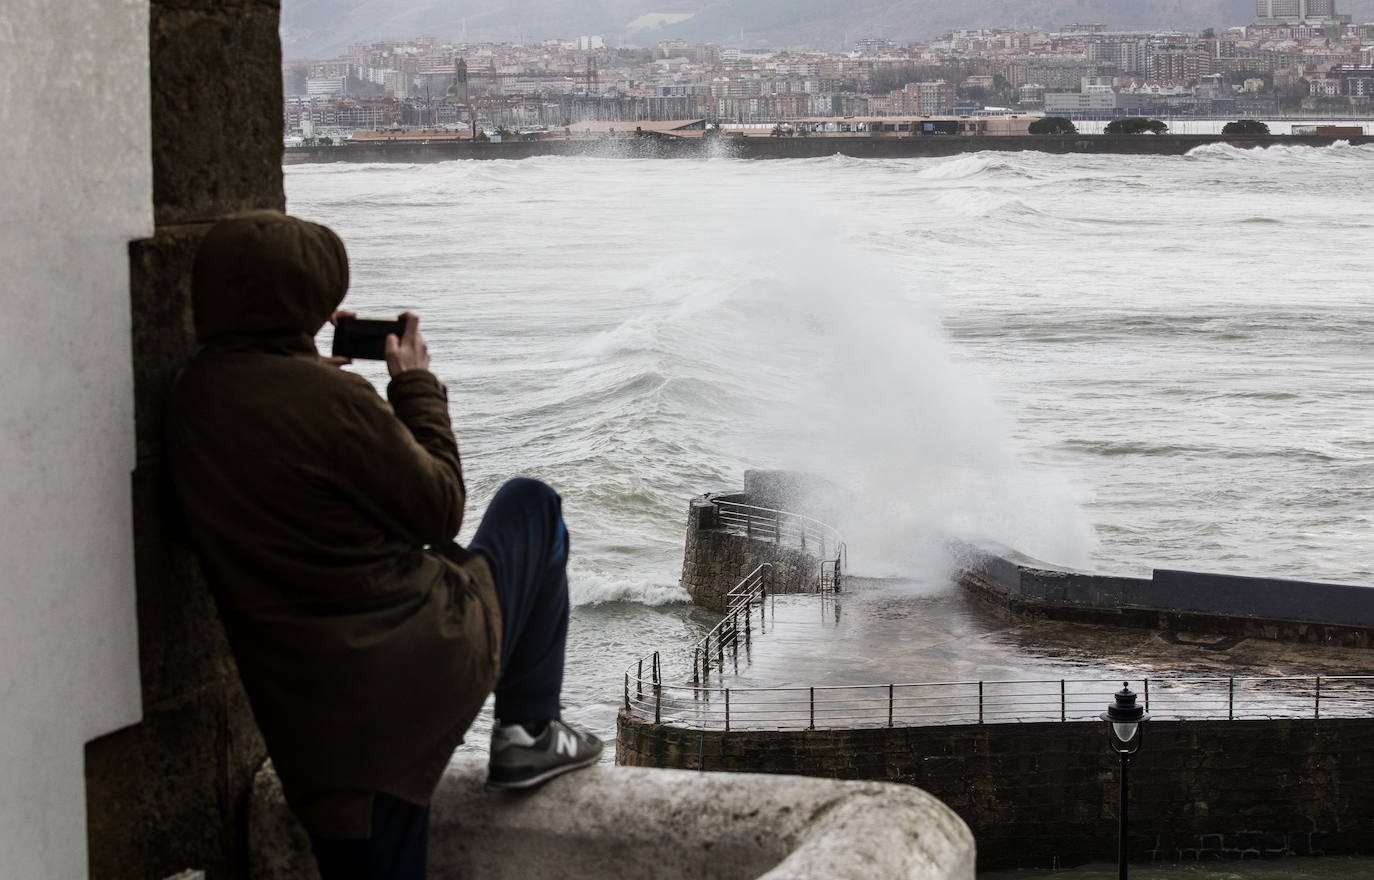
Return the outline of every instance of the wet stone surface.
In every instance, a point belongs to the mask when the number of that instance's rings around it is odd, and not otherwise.
[[[742,620],[737,648],[728,640],[722,653],[712,646],[712,667],[702,687],[732,689],[732,727],[810,725],[814,711],[816,726],[886,724],[890,703],[897,723],[930,723],[987,720],[1095,719],[1122,681],[1151,698],[1150,711],[1160,718],[1246,718],[1360,715],[1374,684],[1353,677],[1374,675],[1374,653],[1365,650],[1284,643],[1262,639],[1011,618],[975,600],[955,585],[851,578],[839,595],[776,596],[751,611],[746,639]],[[695,706],[702,716],[723,713],[720,693],[701,692],[713,707]],[[811,686],[818,692],[804,719],[795,717]],[[665,684],[691,684],[691,672],[665,675]],[[665,693],[665,704],[682,705]]]

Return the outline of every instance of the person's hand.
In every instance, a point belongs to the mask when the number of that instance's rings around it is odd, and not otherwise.
[[[385,356],[389,373],[393,377],[409,370],[429,370],[430,361],[426,344],[418,329],[419,319],[417,315],[407,312],[399,316],[404,323],[404,334],[398,339],[395,334],[388,335],[385,341]]]
[[[323,364],[339,368],[341,368],[352,363],[352,359],[347,357],[342,357],[318,355],[319,361]],[[339,317],[356,318],[356,313],[346,310],[335,310],[329,317],[329,323],[336,328]]]

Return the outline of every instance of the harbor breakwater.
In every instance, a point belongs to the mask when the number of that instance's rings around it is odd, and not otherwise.
[[[1137,155],[1183,155],[1201,146],[1224,144],[1245,150],[1279,145],[1325,147],[1342,140],[1357,146],[1374,142],[1374,136],[1342,138],[1301,135],[1240,136],[1216,135],[932,136],[906,137],[874,136],[752,137],[721,136],[672,139],[627,135],[622,137],[521,140],[494,142],[448,141],[420,142],[382,141],[363,144],[288,147],[284,149],[283,165],[345,162],[368,163],[421,163],[471,159],[521,159],[546,156],[577,156],[643,158],[680,158],[803,159],[842,155],[855,158],[892,159],[950,156],[983,151]]]
[[[926,722],[893,719],[836,725],[815,719],[808,728],[768,729],[654,721],[626,705],[618,717],[616,760],[619,765],[705,771],[760,772],[908,783],[929,792],[951,807],[975,833],[980,868],[1038,868],[1111,860],[1115,854],[1120,767],[1101,722],[983,720],[980,683],[978,723],[949,723],[937,713]],[[1374,717],[1334,717],[1317,696],[1307,717],[1178,718],[1161,711],[1146,726],[1141,750],[1131,761],[1129,859],[1138,863],[1360,854],[1374,851],[1374,807],[1363,794],[1374,780]],[[1366,587],[1159,570],[1150,579],[1106,576],[1058,568],[1003,548],[957,545],[955,577],[973,600],[1020,616],[1176,631],[1213,632],[1302,643],[1368,647],[1371,622]],[[743,537],[769,552],[768,540]]]
[[[1012,550],[957,543],[953,547],[958,583],[984,602],[1024,618],[1190,632],[1359,648],[1374,648],[1374,587],[1159,569],[1147,579],[1080,572],[1043,563]]]

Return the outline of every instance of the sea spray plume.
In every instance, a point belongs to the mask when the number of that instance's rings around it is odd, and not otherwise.
[[[769,404],[755,415],[759,426],[750,451],[758,465],[821,473],[852,488],[856,502],[841,522],[858,573],[943,576],[945,538],[992,539],[1059,564],[1086,565],[1096,540],[1081,507],[1084,493],[1061,474],[1028,465],[1017,455],[1010,418],[996,403],[997,389],[950,344],[929,301],[916,291],[940,284],[938,265],[921,278],[898,277],[888,256],[855,248],[840,233],[844,220],[813,205],[782,206],[773,201],[766,226],[731,222],[724,259],[738,272],[735,283],[748,286],[747,332],[736,337],[736,365],[767,386]]]

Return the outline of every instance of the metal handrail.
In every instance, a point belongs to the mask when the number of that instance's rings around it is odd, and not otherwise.
[[[704,684],[665,686],[660,676],[647,699],[641,686],[632,697],[631,677],[627,675],[625,708],[633,717],[700,730],[745,728],[791,730],[846,727],[915,726],[1072,721],[1095,721],[1122,678],[1007,680],[754,688]],[[1148,711],[1158,720],[1248,720],[1370,717],[1374,694],[1374,675],[1286,676],[1138,679],[1132,684],[1144,695]]]
[[[730,501],[710,499],[717,511],[717,521],[729,527],[742,528],[749,536],[797,547],[803,551],[814,550],[817,557],[826,558],[828,548],[837,548],[841,542],[840,533],[832,526],[808,516],[770,508]]]

